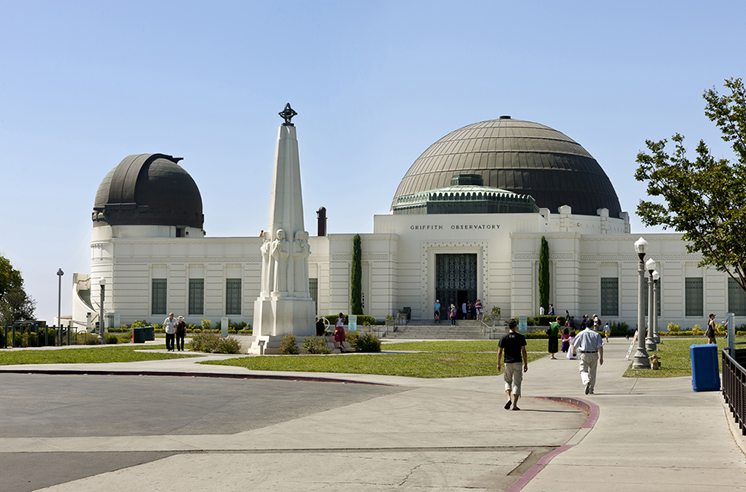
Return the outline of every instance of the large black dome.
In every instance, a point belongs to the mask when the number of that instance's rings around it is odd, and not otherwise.
[[[599,208],[608,208],[610,217],[620,217],[621,209],[617,195],[609,179],[597,161],[580,145],[562,133],[544,125],[503,116],[498,119],[475,123],[451,132],[434,143],[413,163],[401,181],[393,199],[392,208],[404,196],[447,186],[455,174],[481,174],[485,186],[503,189],[532,196],[539,207],[546,208],[555,213],[561,205],[571,205],[573,214],[596,215]]]
[[[127,156],[105,176],[97,191],[92,215],[94,226],[107,225],[156,225],[192,227],[202,229],[204,220],[201,197],[198,187],[192,178],[177,162],[182,159],[162,154],[142,154]]]

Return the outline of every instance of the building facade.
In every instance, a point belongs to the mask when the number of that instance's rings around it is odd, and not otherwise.
[[[361,233],[364,312],[380,319],[407,307],[415,319],[430,319],[435,298],[445,305],[481,299],[487,311],[499,306],[503,316],[536,315],[539,309],[538,276],[539,253],[542,237],[549,243],[550,301],[560,315],[568,311],[574,316],[596,313],[605,321],[623,321],[634,327],[637,319],[638,257],[632,245],[640,235],[631,233],[628,214],[621,210],[614,187],[596,160],[576,142],[560,132],[538,123],[502,117],[457,129],[432,144],[408,169],[394,195],[390,213],[375,216],[372,233]],[[80,326],[99,317],[103,278],[105,326],[116,326],[138,320],[161,322],[168,312],[182,313],[190,324],[206,319],[251,322],[261,276],[261,237],[207,237],[203,230],[202,200],[197,185],[174,157],[159,154],[129,156],[107,174],[97,192],[92,214],[91,269],[74,276],[73,321]],[[707,313],[735,312],[737,324],[746,321],[746,295],[725,273],[698,267],[700,256],[688,253],[680,234],[656,233],[644,235],[649,244],[648,255],[658,261],[661,328],[671,321],[685,327],[704,324]],[[309,288],[319,314],[349,312],[353,234],[329,234],[310,236]]]

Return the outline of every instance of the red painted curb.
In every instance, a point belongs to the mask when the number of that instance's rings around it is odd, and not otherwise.
[[[509,486],[505,491],[512,492],[519,492],[549,464],[553,458],[573,447],[574,446],[565,444],[549,452],[543,456],[533,465],[520,476],[518,480]],[[600,408],[595,403],[578,398],[570,397],[553,397],[538,397],[536,398],[554,401],[575,407],[586,413],[586,418],[580,428],[593,428],[598,420],[600,412]]]

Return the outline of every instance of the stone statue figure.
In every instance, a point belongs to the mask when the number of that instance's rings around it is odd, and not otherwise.
[[[271,242],[265,233],[263,236],[263,242],[260,248],[262,258],[261,279],[260,292],[262,296],[268,296],[271,289],[271,281],[273,270],[273,262],[271,258]]]
[[[310,247],[308,243],[308,233],[305,231],[297,231],[293,242],[292,263],[293,263],[294,287],[295,292],[301,294],[308,294],[308,258],[310,255]]]
[[[287,282],[288,278],[287,273],[288,269],[289,245],[284,229],[278,229],[274,239],[271,244],[271,254],[274,265],[274,280],[273,291],[279,293],[286,293],[288,288]]]

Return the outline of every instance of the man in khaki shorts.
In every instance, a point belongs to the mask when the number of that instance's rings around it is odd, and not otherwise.
[[[501,369],[504,355],[505,369],[504,374],[505,386],[505,390],[508,400],[504,406],[507,411],[511,409],[516,411],[521,409],[516,405],[521,394],[521,387],[523,372],[527,372],[528,368],[527,362],[526,341],[525,337],[521,334],[517,332],[517,320],[511,319],[508,326],[510,331],[500,340],[497,356],[497,367],[498,373]]]

